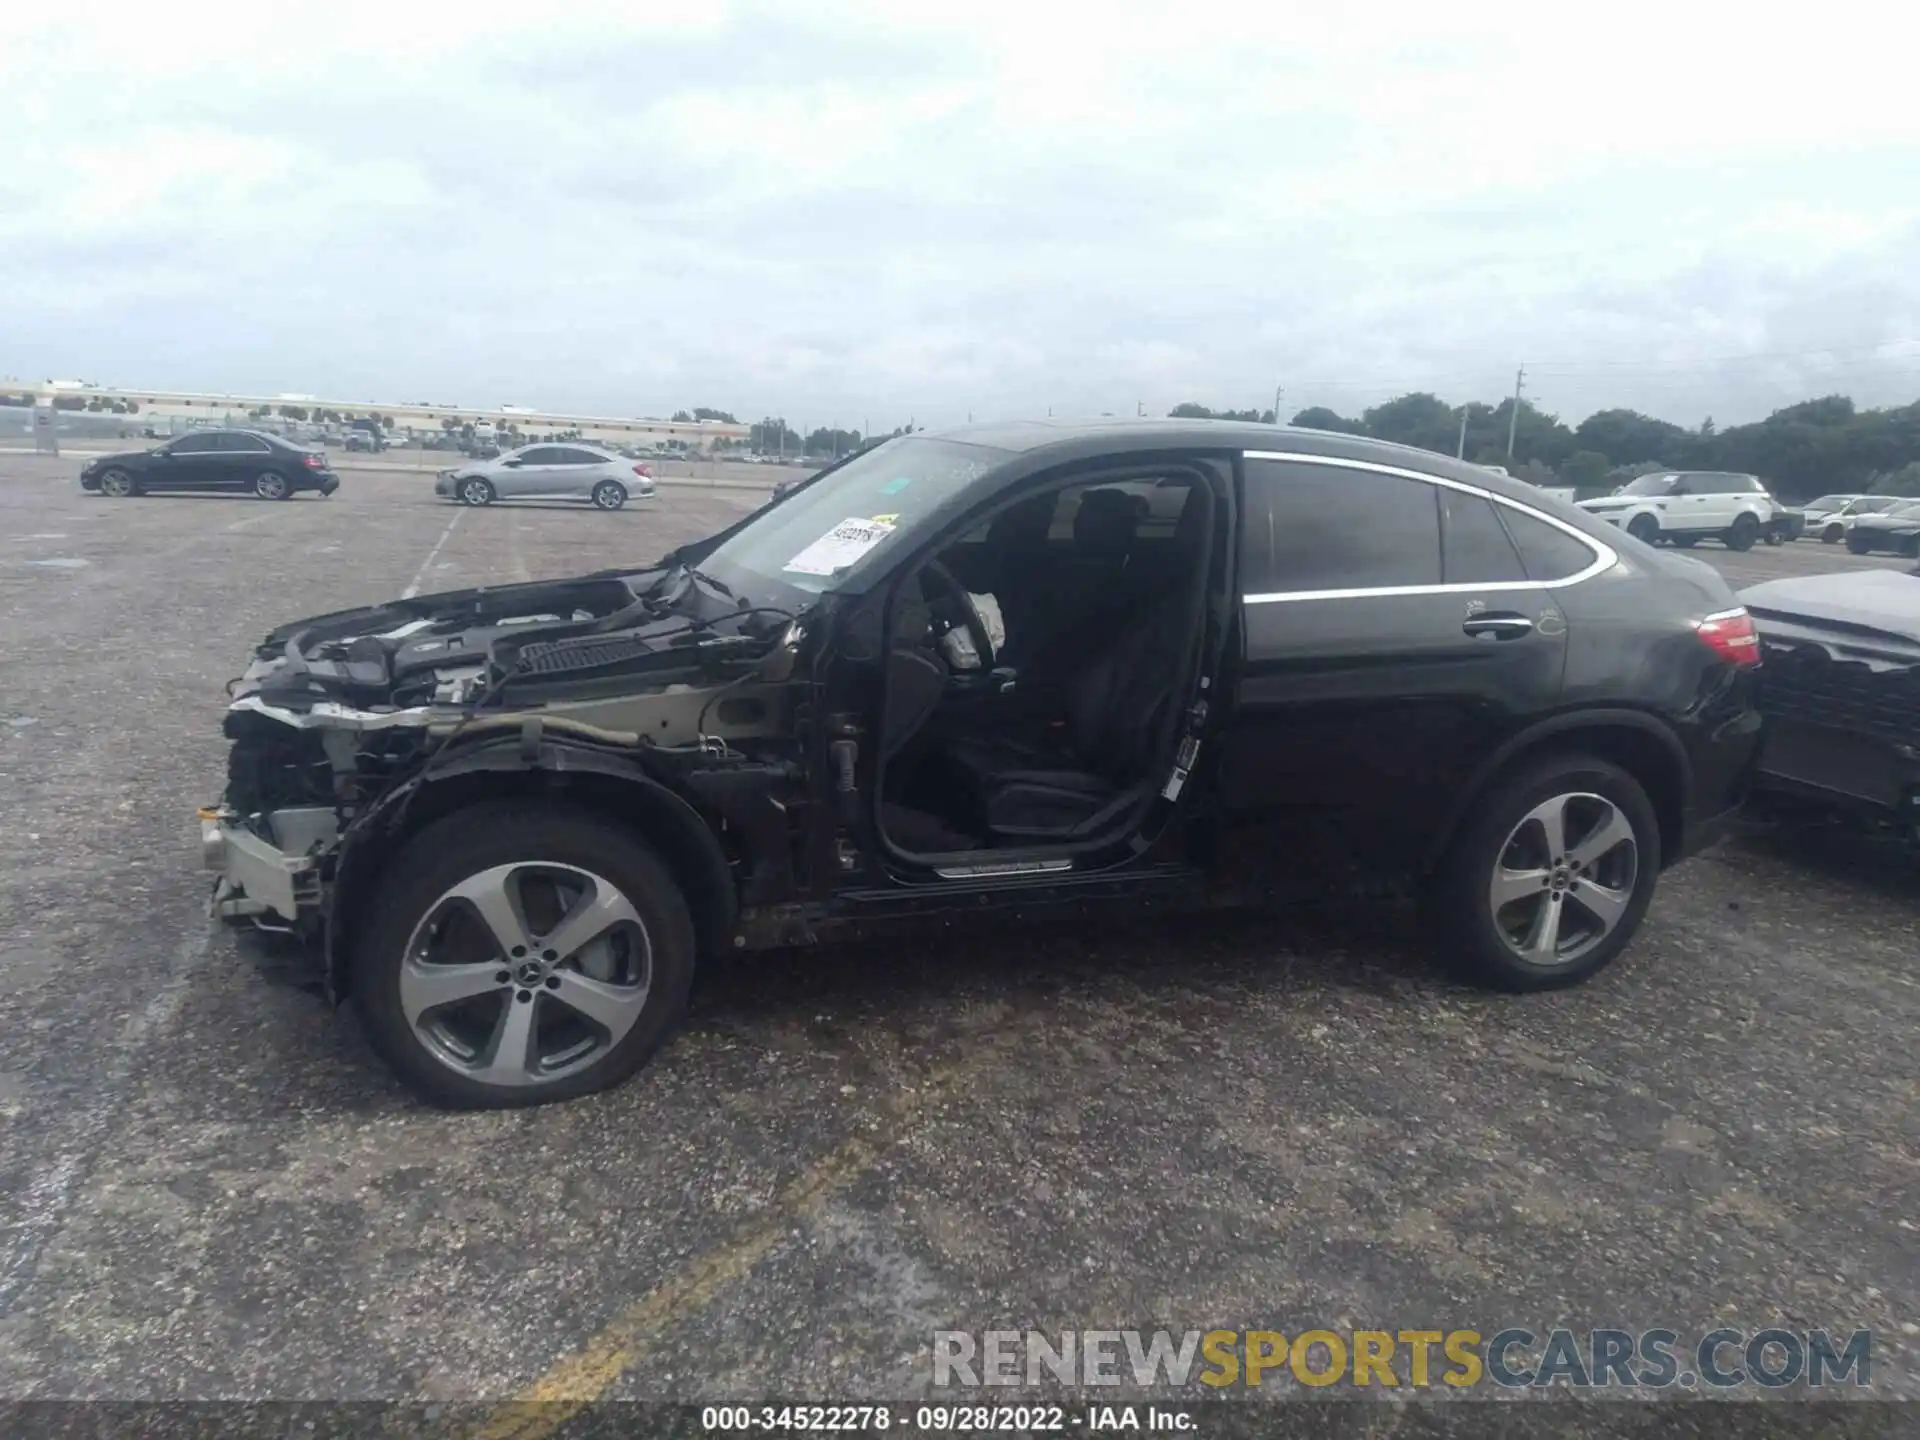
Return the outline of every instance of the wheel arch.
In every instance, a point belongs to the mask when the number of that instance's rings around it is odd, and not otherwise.
[[[430,774],[422,785],[398,789],[364,815],[340,850],[326,916],[325,951],[328,997],[338,1004],[348,991],[348,958],[363,900],[385,861],[425,825],[467,806],[486,801],[519,798],[549,800],[572,805],[623,826],[649,842],[680,887],[694,921],[697,953],[711,953],[726,946],[735,926],[738,904],[731,867],[709,824],[685,798],[621,760],[580,745],[544,740],[531,762],[517,738],[480,743]]]
[[[1517,766],[1554,753],[1589,754],[1618,765],[1638,781],[1652,803],[1659,826],[1662,867],[1681,852],[1686,829],[1686,804],[1692,781],[1692,766],[1679,739],[1660,718],[1637,710],[1599,709],[1573,712],[1541,721],[1511,738],[1477,769],[1438,831],[1423,861],[1423,874],[1436,869],[1478,803],[1492,785]]]

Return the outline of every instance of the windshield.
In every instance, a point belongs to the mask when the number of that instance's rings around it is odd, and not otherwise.
[[[1856,500],[1846,507],[1845,513],[1852,515],[1872,514],[1885,512],[1891,509],[1897,502],[1891,498],[1869,498]]]
[[[817,595],[887,552],[935,508],[1006,459],[1006,452],[986,447],[903,436],[875,447],[770,506],[701,561],[701,567],[739,592],[761,600]]]
[[[1909,499],[1890,504],[1883,513],[1891,517],[1910,518],[1920,514],[1920,499]]]
[[[1673,473],[1646,475],[1632,481],[1617,492],[1622,495],[1641,496],[1651,496],[1664,495],[1670,491],[1677,478]]]
[[[1849,502],[1852,497],[1841,495],[1826,495],[1807,503],[1806,509],[1818,511],[1830,511],[1838,509]]]

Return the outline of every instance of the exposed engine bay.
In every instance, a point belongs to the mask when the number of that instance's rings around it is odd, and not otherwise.
[[[270,929],[314,933],[323,916],[336,853],[376,811],[391,812],[409,793],[482,746],[510,746],[526,770],[609,767],[662,783],[678,794],[723,791],[710,808],[721,832],[743,796],[764,806],[773,789],[798,777],[791,702],[785,682],[804,632],[789,612],[741,604],[725,587],[681,563],[646,570],[451,592],[312,618],[281,626],[260,642],[245,673],[232,683],[224,733],[232,743],[224,804],[201,812],[207,864],[223,874],[214,898],[215,913]],[[701,786],[699,774],[752,772],[758,783]]]

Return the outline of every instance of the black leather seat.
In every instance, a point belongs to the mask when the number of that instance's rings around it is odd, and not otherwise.
[[[1186,561],[1174,586],[1140,600],[1131,611],[1110,620],[1098,645],[1067,679],[1064,723],[1055,739],[1025,741],[997,736],[970,737],[955,743],[948,752],[971,795],[978,820],[997,838],[1067,840],[1095,834],[1150,788],[1188,680],[1190,654],[1204,602],[1205,541],[1210,532],[1211,496],[1197,490],[1183,507],[1174,545]]]

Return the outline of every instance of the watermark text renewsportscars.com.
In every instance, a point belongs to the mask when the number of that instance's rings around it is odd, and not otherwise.
[[[1256,1387],[1266,1384],[1462,1390],[1477,1387],[1602,1389],[1612,1387],[1722,1391],[1742,1387],[1866,1388],[1872,1384],[1872,1331],[1765,1327],[1749,1331],[1722,1327],[1691,1335],[1665,1328],[1643,1330],[1507,1327],[1487,1333],[1474,1329],[1340,1330],[1316,1327],[1289,1334],[1271,1330],[1140,1331],[1136,1330],[933,1332],[933,1384],[936,1388],[994,1386]]]

